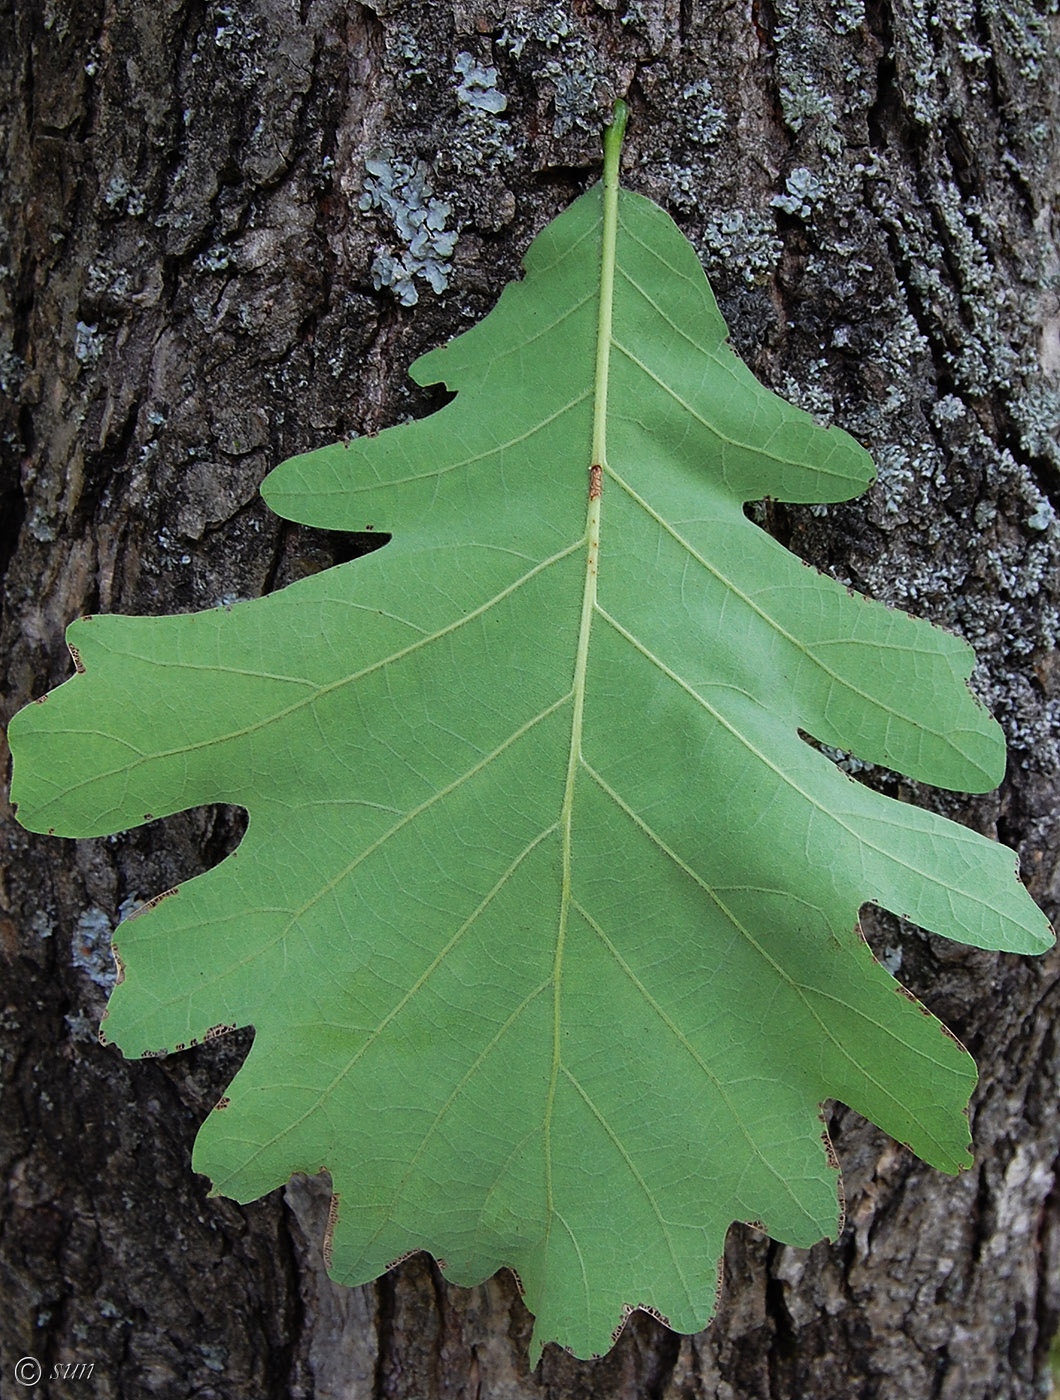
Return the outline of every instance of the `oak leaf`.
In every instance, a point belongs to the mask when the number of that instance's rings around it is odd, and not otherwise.
[[[865,599],[806,567],[744,516],[746,501],[831,502],[862,493],[873,477],[866,452],[761,387],[728,347],[724,324],[693,250],[661,208],[617,186],[620,122],[608,133],[605,177],[534,240],[520,280],[479,325],[416,363],[412,377],[456,394],[429,418],[285,462],[262,489],[280,516],[333,530],[387,532],[386,547],[259,600],[177,618],[82,618],[68,632],[80,673],[11,725],[18,818],[33,830],[94,837],[207,803],[241,804],[250,824],[238,851],[117,930],[122,970],[103,1031],[130,1056],[174,1050],[228,1027],[254,1025],[254,1048],[197,1140],[193,1163],[222,1193],[249,1202],[300,1172],[330,1171],[339,1202],[330,1267],[342,1283],[367,1281],[413,1250],[429,1250],[461,1285],[512,1267],[536,1316],[534,1350],[555,1339],[582,1357],[605,1351],[630,1308],[644,1307],[683,1332],[702,1328],[713,1311],[718,1261],[732,1220],[756,1221],[776,1239],[804,1247],[837,1229],[837,1180],[821,1138],[820,1102],[838,1097],[946,1172],[967,1165],[972,1060],[875,960],[858,932],[858,906],[871,901],[928,929],[981,948],[1039,952],[1051,942],[1047,924],[1016,879],[1013,853],[973,832],[855,782],[804,736],[940,787],[983,792],[1003,775],[1002,734],[967,687],[974,656],[961,640]]]

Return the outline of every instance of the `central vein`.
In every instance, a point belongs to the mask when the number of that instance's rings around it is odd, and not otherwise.
[[[618,214],[619,160],[628,111],[624,103],[618,102],[613,122],[604,135],[602,242],[594,388],[594,409],[585,537],[586,567],[574,670],[571,736],[560,824],[562,851],[561,902],[552,976],[553,994],[553,1035],[552,1062],[544,1126],[544,1138],[548,1223],[553,1215],[551,1144],[551,1123],[561,1057],[561,987],[563,959],[571,899],[572,835],[575,783],[582,756],[582,735],[585,692],[591,625],[596,605],[603,474],[607,464],[606,435]]]

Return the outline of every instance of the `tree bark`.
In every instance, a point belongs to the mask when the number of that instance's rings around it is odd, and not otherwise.
[[[599,174],[600,129],[617,94],[632,104],[623,178],[671,210],[704,259],[738,350],[769,386],[854,433],[877,457],[878,485],[844,507],[760,507],[758,520],[804,558],[864,591],[963,633],[978,649],[977,689],[1006,728],[1012,761],[1000,792],[972,800],[924,791],[884,773],[869,779],[1017,846],[1031,891],[1051,915],[1060,889],[1060,652],[1057,648],[1060,334],[1058,18],[1050,0],[700,0],[532,0],[495,4],[319,0],[5,0],[3,18],[6,274],[1,281],[4,385],[0,511],[5,718],[70,672],[62,627],[81,612],[171,613],[259,595],[356,552],[350,541],[276,521],[256,494],[266,470],[285,456],[424,411],[437,400],[409,386],[406,365],[486,312],[538,229]],[[580,1363],[553,1347],[528,1371],[529,1318],[508,1275],[458,1291],[418,1256],[362,1290],[330,1284],[321,1259],[328,1185],[303,1178],[248,1208],[212,1198],[188,1164],[192,1137],[249,1047],[249,1031],[161,1061],[129,1063],[94,1040],[109,977],[108,935],[123,909],[219,861],[240,838],[239,814],[204,809],[115,838],[75,843],[26,835],[7,814],[0,905],[4,985],[0,1329],[4,1393],[68,1394],[74,1381],[13,1388],[14,1360],[94,1363],[80,1394],[397,1400],[617,1396],[676,1400],[1031,1397],[1048,1393],[1047,1353],[1058,1319],[1058,961],[972,952],[869,911],[866,927],[878,955],[963,1039],[982,1068],[972,1118],[978,1165],[957,1179],[937,1174],[841,1106],[828,1111],[846,1182],[848,1221],[839,1243],[795,1251],[740,1225],[730,1232],[720,1313],[705,1333],[683,1338],[637,1313],[607,1359]],[[419,197],[458,238],[414,253],[401,211]]]

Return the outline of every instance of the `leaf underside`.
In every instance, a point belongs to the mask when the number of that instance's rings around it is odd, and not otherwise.
[[[389,532],[386,547],[252,603],[181,617],[80,619],[68,632],[81,673],[11,724],[18,818],[31,829],[84,838],[211,802],[245,806],[250,826],[236,853],[118,929],[119,982],[103,1029],[129,1057],[185,1047],[225,1027],[255,1026],[252,1053],[198,1136],[193,1162],[225,1195],[251,1201],[300,1171],[330,1170],[339,1203],[330,1264],[334,1278],[355,1285],[422,1248],[460,1285],[512,1267],[536,1316],[534,1352],[555,1339],[582,1357],[606,1351],[628,1310],[643,1306],[684,1332],[709,1321],[726,1230],[733,1219],[756,1221],[776,1239],[804,1247],[837,1229],[837,1179],[822,1142],[821,1101],[838,1097],[946,1172],[970,1163],[965,1109],[976,1072],[968,1054],[873,958],[857,929],[858,907],[870,900],[928,929],[982,948],[1039,952],[1050,930],[1015,877],[1013,853],[972,832],[855,784],[798,732],[933,785],[983,792],[1002,777],[1001,733],[967,688],[973,653],[959,639],[857,596],[803,565],[743,516],[752,498],[831,502],[861,493],[873,475],[864,451],[760,387],[727,346],[725,327],[692,249],[661,209],[632,194],[594,188],[536,238],[519,281],[480,325],[415,364],[413,378],[457,393],[431,418],[285,462],[262,489],[279,515],[333,530]]]

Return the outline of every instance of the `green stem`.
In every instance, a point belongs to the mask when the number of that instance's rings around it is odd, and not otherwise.
[[[629,115],[628,105],[619,98],[614,105],[612,122],[604,131],[604,181],[606,186],[609,180],[617,185],[620,154]]]
[[[602,212],[602,247],[598,328],[595,372],[592,459],[593,488],[599,490],[600,476],[606,464],[606,428],[607,392],[613,311],[614,281],[617,235],[620,155],[629,109],[620,99],[615,105],[613,122],[604,132],[603,205]]]

